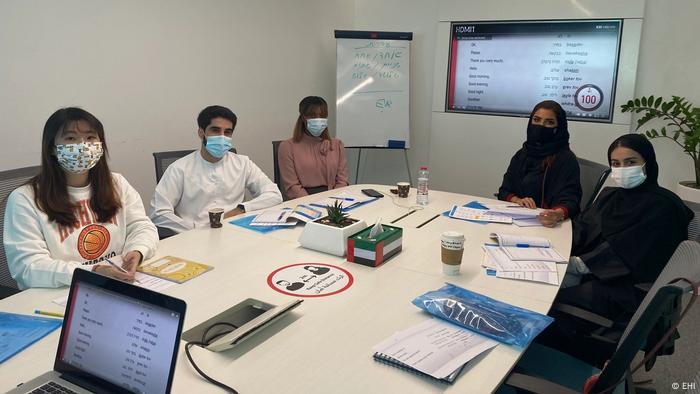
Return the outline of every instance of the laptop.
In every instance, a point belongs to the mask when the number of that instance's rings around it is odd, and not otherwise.
[[[53,370],[19,386],[9,393],[169,393],[171,389],[186,308],[184,301],[91,272],[76,268],[72,280]]]

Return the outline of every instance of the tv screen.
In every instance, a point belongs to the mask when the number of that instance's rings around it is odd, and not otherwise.
[[[452,22],[451,27],[451,39],[446,106],[446,112],[452,112],[515,116],[528,116],[534,105],[543,100],[554,100],[561,104],[570,120],[601,122],[612,122],[616,77],[623,20],[563,20],[556,21],[472,22]]]

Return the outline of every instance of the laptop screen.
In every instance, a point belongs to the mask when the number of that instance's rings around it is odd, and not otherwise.
[[[126,296],[123,291],[118,292],[111,288],[83,281],[73,283],[57,357],[57,364],[67,365],[69,370],[83,376],[87,375],[96,377],[128,391],[140,393],[166,393],[172,381],[171,377],[181,329],[181,319],[180,312],[146,301],[138,297]],[[145,290],[137,288],[136,294]]]

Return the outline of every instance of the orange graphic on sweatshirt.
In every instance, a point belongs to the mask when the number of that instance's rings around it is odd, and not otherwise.
[[[87,260],[92,260],[102,255],[106,250],[110,241],[110,233],[104,226],[93,224],[84,228],[80,233],[78,237],[78,251],[83,258]]]

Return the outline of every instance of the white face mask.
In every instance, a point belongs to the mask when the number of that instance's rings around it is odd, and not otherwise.
[[[306,120],[306,127],[310,134],[318,138],[327,127],[327,118],[312,118]]]
[[[639,166],[619,167],[611,167],[611,177],[618,186],[627,189],[635,188],[641,184],[647,179],[643,169],[644,165]]]
[[[85,142],[76,144],[60,144],[55,146],[55,153],[59,164],[65,171],[78,174],[88,171],[98,163],[103,154],[103,150],[101,142]]]

